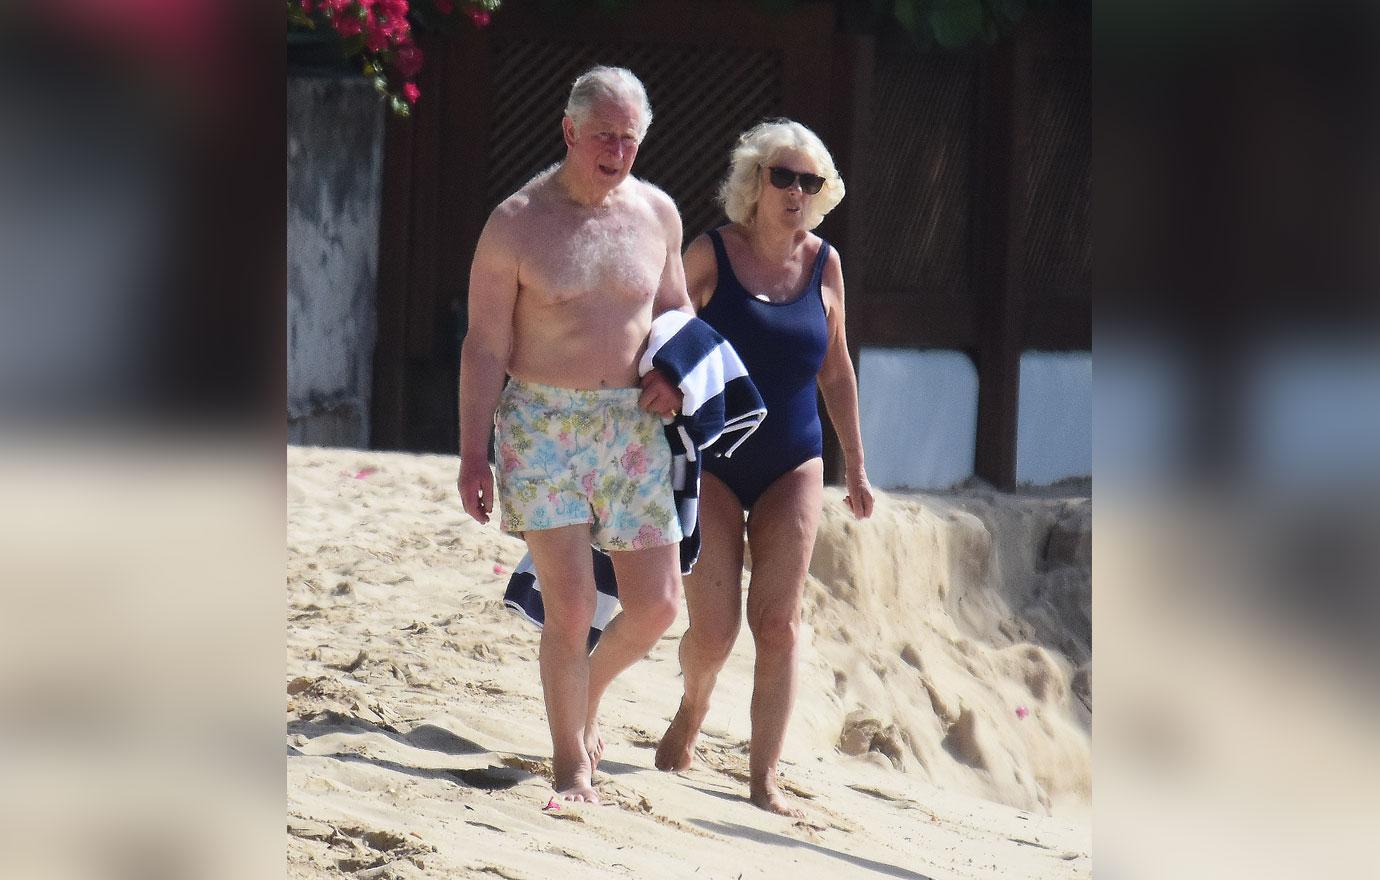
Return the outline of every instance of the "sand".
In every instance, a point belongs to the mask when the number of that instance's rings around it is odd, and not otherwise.
[[[675,649],[687,622],[684,613],[647,657],[614,682],[605,699],[601,724],[609,745],[595,783],[607,803],[542,811],[550,795],[549,744],[537,668],[538,632],[501,606],[502,590],[524,544],[465,517],[455,493],[455,457],[294,448],[288,450],[288,629],[286,677],[289,877],[696,877],[1074,878],[1091,876],[1090,500],[1086,497],[1018,497],[977,490],[941,495],[881,493],[873,520],[854,523],[831,488],[806,591],[799,696],[783,755],[782,784],[807,817],[796,820],[764,813],[745,800],[753,645],[746,627],[721,677],[693,768],[681,775],[653,769],[653,747],[678,705],[681,686]]]

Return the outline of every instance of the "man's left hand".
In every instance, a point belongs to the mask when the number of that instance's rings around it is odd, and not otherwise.
[[[665,418],[673,418],[679,414],[683,401],[683,393],[674,385],[658,369],[653,369],[642,377],[640,384],[642,391],[638,401],[641,408]]]

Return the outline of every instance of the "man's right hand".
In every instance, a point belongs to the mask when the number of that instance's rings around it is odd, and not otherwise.
[[[457,484],[464,509],[473,519],[482,524],[488,524],[489,515],[493,508],[494,490],[493,476],[487,461],[482,455],[462,459]]]

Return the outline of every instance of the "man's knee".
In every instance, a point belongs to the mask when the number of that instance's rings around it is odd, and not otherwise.
[[[724,660],[729,656],[736,641],[740,627],[741,619],[739,615],[735,614],[719,619],[692,619],[687,635],[695,646],[716,660]]]
[[[552,602],[549,598],[544,600],[545,620],[542,628],[554,637],[583,644],[587,638],[596,611],[597,603],[595,592],[591,587],[586,596],[584,591],[578,591],[578,595],[565,595],[560,602]],[[549,596],[552,592],[549,588],[543,591]]]
[[[680,594],[675,585],[667,585],[665,588],[642,598],[633,606],[625,605],[624,610],[632,620],[636,622],[639,628],[648,631],[663,632],[673,624],[679,611],[680,601]]]

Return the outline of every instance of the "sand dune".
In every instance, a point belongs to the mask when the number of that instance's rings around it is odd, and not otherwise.
[[[1061,878],[1090,876],[1089,503],[1086,499],[1013,498],[990,494],[882,496],[874,520],[854,524],[831,489],[807,593],[800,695],[784,754],[783,783],[807,814],[803,821],[765,814],[746,802],[748,712],[753,652],[746,628],[720,680],[694,769],[677,776],[652,769],[653,747],[680,699],[675,645],[686,624],[684,614],[645,660],[615,682],[605,700],[603,727],[610,744],[595,782],[608,803],[542,812],[549,793],[548,740],[537,670],[537,632],[501,607],[502,588],[524,545],[463,515],[454,492],[455,457],[289,448],[289,513],[287,706],[289,874],[294,877],[740,877]]]

